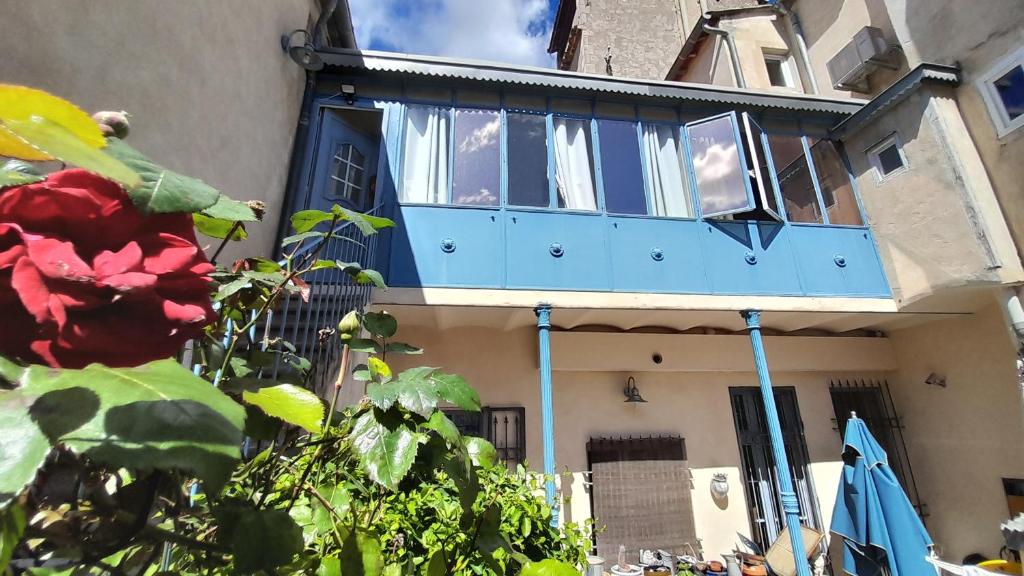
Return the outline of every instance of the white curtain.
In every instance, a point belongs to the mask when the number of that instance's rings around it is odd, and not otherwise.
[[[686,179],[683,169],[681,152],[676,131],[672,126],[650,124],[644,124],[643,129],[643,143],[646,160],[644,167],[649,185],[650,205],[653,216],[693,217]]]
[[[399,197],[402,202],[419,203],[446,203],[447,199],[449,177],[448,168],[449,109],[431,106],[409,106],[406,113],[405,141],[403,153],[403,174]]]
[[[553,121],[554,125],[554,150],[556,173],[556,182],[559,196],[566,209],[596,210],[596,197],[592,175],[590,153],[585,131],[590,128],[585,121],[555,117]]]

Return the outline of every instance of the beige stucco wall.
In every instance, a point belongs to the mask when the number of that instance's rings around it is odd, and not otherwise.
[[[901,103],[878,116],[844,140],[864,207],[876,238],[894,296],[902,307],[944,290],[974,285],[1017,282],[1023,279],[1019,258],[996,198],[979,156],[970,139],[949,89],[923,87]],[[869,163],[866,151],[894,132],[898,134],[907,162],[908,170],[880,181]]]
[[[611,65],[614,76],[661,80],[681,48],[683,38],[686,32],[679,0],[589,0],[585,2],[578,2],[574,25],[583,30],[578,53],[573,70],[602,75],[606,73],[605,55],[610,46],[612,56]]]
[[[61,0],[33,0],[29,2],[6,2],[0,28],[0,82],[17,83],[42,88],[75,102],[85,110],[125,110],[132,114],[129,143],[169,168],[200,178],[236,199],[261,199],[268,204],[267,222],[250,227],[250,240],[226,256],[270,251],[281,205],[306,74],[281,51],[279,35],[307,26],[314,0],[184,2],[154,0],[69,2]]]
[[[975,551],[994,558],[1003,542],[998,526],[1009,516],[1000,478],[1024,478],[1024,413],[1022,409],[1022,392],[1017,378],[1016,355],[994,298],[991,305],[974,315],[889,333],[901,367],[891,381],[894,400],[903,417],[908,450],[922,498],[930,514],[926,519],[927,527],[943,558],[956,561]],[[924,380],[933,372],[946,378],[947,388],[925,385]]]
[[[567,521],[580,522],[591,516],[582,473],[586,468],[585,444],[591,436],[641,434],[677,434],[684,437],[693,478],[691,490],[696,527],[706,555],[717,558],[734,547],[737,532],[750,533],[728,388],[732,386],[757,386],[748,339],[743,336],[714,336],[700,343],[701,336],[641,334],[552,333],[553,389],[557,470],[571,474],[560,479]],[[448,327],[439,332],[435,327],[402,325],[396,338],[424,346],[423,356],[388,358],[395,369],[427,364],[463,375],[479,392],[484,405],[524,407],[527,415],[527,459],[535,470],[542,462],[536,330],[530,327],[511,329]],[[820,370],[822,358],[861,376],[880,376],[894,361],[887,339],[809,338],[767,337],[768,361],[788,369],[774,374],[775,385],[795,387],[805,427],[813,475],[825,525],[829,521],[840,469],[841,440],[832,428],[832,410],[828,387],[829,378],[852,373]],[[727,472],[731,487],[727,504],[717,504],[708,491],[712,473]],[[623,403],[621,388],[629,375],[635,376],[647,404],[636,406]],[[660,351],[665,358],[661,371],[652,371],[651,351]],[[737,356],[732,366],[721,366],[721,356],[731,352]],[[595,369],[582,371],[581,359],[591,357]],[[702,365],[697,358],[714,356],[714,350],[719,356]],[[708,354],[694,353],[703,346]]]

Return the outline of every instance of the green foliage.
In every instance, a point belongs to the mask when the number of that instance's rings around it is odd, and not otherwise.
[[[119,139],[112,138],[107,141],[106,151],[108,155],[119,160],[136,172],[141,179],[142,184],[128,189],[128,193],[136,207],[144,213],[185,212],[198,212],[211,207],[217,203],[220,193],[215,189],[197,179],[185,176],[166,169],[152,161]]]
[[[261,387],[254,391],[245,390],[242,395],[244,401],[248,404],[255,405],[268,415],[282,420],[287,423],[300,427],[311,433],[320,432],[325,414],[325,410],[322,400],[312,392],[303,388],[290,384],[279,384]]]

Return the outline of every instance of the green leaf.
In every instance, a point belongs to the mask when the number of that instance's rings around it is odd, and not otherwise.
[[[344,576],[378,576],[383,572],[384,561],[381,551],[379,540],[375,535],[363,529],[357,529],[348,533],[344,540],[340,555],[341,571]]]
[[[230,232],[232,241],[240,241],[249,237],[243,225],[239,224],[236,228],[235,221],[231,220],[211,217],[201,213],[192,214],[195,227],[202,234],[209,237],[219,239],[225,239]]]
[[[225,299],[246,288],[250,287],[252,282],[248,277],[243,277],[221,285],[218,289],[217,293],[214,297],[214,301],[220,301]]]
[[[385,311],[380,312],[368,312],[363,315],[363,323],[365,328],[372,334],[384,338],[391,338],[397,331],[398,326],[397,321],[394,317]]]
[[[445,564],[445,553],[441,550],[437,550],[431,555],[427,569],[427,576],[445,576],[447,568]]]
[[[404,408],[428,419],[436,407],[439,399],[437,387],[431,380],[412,379],[414,380],[400,380],[396,382],[398,390],[398,401]]]
[[[357,273],[353,278],[358,284],[370,284],[370,283],[379,288],[386,289],[387,287],[382,275],[378,271],[370,269],[366,269]]]
[[[298,426],[312,433],[319,432],[322,426],[325,412],[323,403],[319,396],[308,390],[291,384],[281,384],[274,386],[267,386],[255,391],[243,391],[243,400],[247,403],[257,406],[267,414],[280,419],[290,424]]]
[[[374,382],[367,387],[367,396],[372,404],[381,410],[387,410],[391,408],[397,400],[398,396],[398,386],[395,384],[385,384]]]
[[[385,362],[376,357],[370,357],[367,361],[371,378],[377,382],[386,383],[392,379],[392,370]]]
[[[296,554],[302,551],[303,545],[302,530],[285,510],[246,509],[241,512],[232,531],[230,546],[234,554],[235,569],[242,573],[253,573],[262,570],[272,574],[276,568],[290,563]]]
[[[26,526],[25,510],[19,504],[13,504],[5,510],[0,511],[0,573],[6,573],[6,569],[15,549],[23,536]]]
[[[430,417],[428,421],[422,425],[424,428],[435,431],[450,445],[454,445],[459,443],[460,435],[459,431],[455,424],[441,411],[435,411]]]
[[[371,380],[371,378],[368,367],[364,364],[358,364],[353,369],[352,376],[355,381],[363,382],[367,382]]]
[[[326,237],[326,232],[314,231],[305,232],[286,237],[281,242],[281,246],[283,247],[303,241],[309,238],[322,238]]]
[[[39,116],[32,116],[25,119],[5,119],[3,125],[6,130],[38,149],[69,164],[73,164],[107,179],[117,182],[130,189],[140,186],[143,180],[137,172],[111,152],[109,144],[106,151],[92,147],[62,125]]]
[[[323,269],[333,269],[338,267],[337,263],[333,260],[319,259],[310,266],[310,271],[313,271]]]
[[[318,210],[304,210],[294,213],[291,217],[291,223],[293,228],[297,234],[305,233],[310,231],[320,223],[333,220],[336,217],[331,213]],[[321,233],[317,232],[325,236],[326,232]]]
[[[45,179],[43,176],[35,175],[7,169],[0,169],[0,189],[8,187],[25,185],[41,181]]]
[[[254,222],[259,220],[256,214],[248,204],[244,202],[232,199],[221,193],[215,203],[202,211],[203,214],[211,218],[226,220],[233,222],[237,221],[250,222]]]
[[[463,437],[463,443],[473,464],[485,468],[491,468],[497,461],[497,452],[493,445],[488,441],[482,438],[476,437]]]
[[[345,487],[336,485],[324,485],[316,488],[317,492],[328,502],[337,514],[343,517],[348,514],[351,501],[351,497]],[[312,503],[313,507],[313,521],[319,531],[325,533],[329,532],[338,521],[324,505],[320,500],[313,498]]]
[[[545,559],[538,562],[531,562],[526,564],[520,573],[520,576],[579,576],[579,571],[567,563],[552,559]]]
[[[319,576],[341,576],[341,568],[340,559],[336,557],[323,557],[317,570],[316,575]]]
[[[352,430],[352,440],[364,468],[371,479],[386,488],[394,490],[410,469],[414,461],[422,434],[414,432],[402,425],[391,431],[377,420],[375,411],[371,410],[366,412],[356,420]]]
[[[218,201],[220,194],[217,190],[197,179],[185,176],[166,169],[150,160],[119,139],[110,138],[106,150],[110,155],[122,161],[141,175],[141,185],[128,188],[128,193],[136,207],[145,213],[199,212],[212,206]]]
[[[12,390],[0,391],[0,505],[12,498],[31,480],[52,444],[62,443],[70,449],[105,464],[132,469],[173,469],[191,472],[206,484],[209,493],[218,492],[239,459],[245,409],[229,397],[170,358],[133,368],[111,368],[96,364],[77,370],[55,370],[41,366],[14,369],[9,361],[0,361],[0,373],[18,385]]]
[[[365,235],[370,235],[375,234],[377,230],[395,226],[394,222],[388,218],[378,217],[360,213],[346,209],[338,205],[332,206],[332,214],[339,216],[339,219],[350,221]]]
[[[260,409],[254,406],[246,406],[246,418],[244,432],[247,437],[257,440],[272,440],[278,436],[282,426],[282,421],[276,418],[269,416]]]
[[[382,351],[380,344],[373,340],[369,339],[353,338],[347,342],[351,352],[359,352],[375,354],[380,354]]]
[[[387,343],[384,350],[389,353],[405,354],[414,355],[418,355],[423,353],[423,349],[405,343],[396,342],[392,343]]]
[[[436,384],[440,398],[464,410],[473,411],[479,411],[481,407],[480,398],[476,391],[470,386],[466,382],[463,378],[457,375],[439,373],[435,373],[431,377]]]

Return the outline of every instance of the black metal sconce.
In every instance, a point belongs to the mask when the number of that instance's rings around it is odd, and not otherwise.
[[[630,376],[623,390],[623,392],[626,398],[625,402],[630,403],[645,403],[647,402],[640,394],[635,381],[634,377]]]

